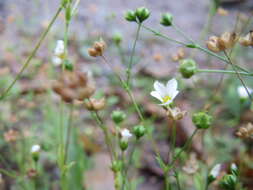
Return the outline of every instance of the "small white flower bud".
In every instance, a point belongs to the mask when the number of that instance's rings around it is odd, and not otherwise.
[[[61,57],[63,53],[64,55],[64,49],[65,49],[64,45],[64,41],[62,40],[58,40],[56,46],[55,51],[54,49],[54,53],[55,55],[60,57],[60,55]]]
[[[31,148],[31,153],[36,153],[40,152],[41,148],[40,145],[33,145]]]
[[[217,178],[220,173],[221,169],[221,164],[216,164],[212,169],[210,172],[210,175],[214,177],[215,178]]]
[[[240,85],[237,89],[238,94],[241,99],[247,99],[248,98],[248,94],[245,88],[246,87],[241,86]],[[253,91],[253,90],[247,87],[248,92],[251,94]]]
[[[127,142],[128,140],[128,139],[132,137],[132,135],[128,129],[124,128],[125,129],[122,129],[120,133],[121,133],[121,137],[122,139],[120,140]]]

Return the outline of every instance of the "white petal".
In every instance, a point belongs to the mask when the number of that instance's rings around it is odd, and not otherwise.
[[[172,92],[174,93],[170,95],[172,102],[177,95],[178,95],[179,91],[175,90],[177,91]]]
[[[166,95],[166,89],[165,85],[157,81],[155,81],[154,85],[154,89],[161,95],[159,96],[163,96],[162,97]]]
[[[163,100],[160,94],[156,91],[153,91],[149,94],[152,96],[156,98],[162,102],[163,102]]]
[[[56,66],[58,66],[62,64],[62,59],[56,56],[55,55],[52,59],[53,64]]]
[[[167,82],[166,89],[170,91],[168,92],[171,92],[177,90],[177,80],[174,78],[172,79]]]
[[[239,86],[237,89],[237,91],[239,95],[240,98],[248,98],[248,94],[246,90],[243,86]],[[246,87],[249,93],[251,94],[253,90],[250,88]]]
[[[210,176],[211,175],[215,178],[219,175],[221,168],[221,164],[216,164],[212,169],[210,172]]]
[[[31,153],[39,152],[40,150],[40,145],[33,145],[31,148]]]

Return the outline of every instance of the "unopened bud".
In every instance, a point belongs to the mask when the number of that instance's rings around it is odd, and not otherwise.
[[[73,71],[73,67],[74,68],[72,63],[68,60],[65,60],[64,63],[64,68],[69,71]]]
[[[135,135],[137,139],[139,139],[143,136],[144,136],[146,132],[146,128],[142,125],[136,125],[138,126],[134,126],[133,130],[133,134]]]
[[[208,178],[207,181],[208,185],[212,183],[212,182],[216,180],[219,175],[221,171],[221,164],[216,164],[211,170],[209,176],[208,174]]]
[[[235,163],[232,163],[230,169],[232,174],[236,176],[238,176],[239,172],[238,168]]]
[[[181,73],[184,78],[191,78],[197,71],[197,66],[196,62],[192,59],[184,59],[180,65],[179,68],[180,73]]]
[[[229,174],[230,175],[225,175],[220,182],[221,189],[222,188],[225,190],[235,190],[236,188],[237,181],[237,177],[233,175]]]
[[[145,20],[150,16],[150,12],[147,8],[143,7],[139,7],[141,8],[137,8],[135,12],[135,14],[139,22],[141,23]]]
[[[136,22],[136,17],[135,12],[130,10],[131,11],[127,11],[125,14],[125,19],[130,22]]]
[[[121,43],[122,39],[122,34],[118,32],[116,32],[115,34],[114,32],[113,39],[114,43],[118,45]]]
[[[31,148],[31,154],[34,161],[37,162],[39,159],[41,149],[40,145],[33,145]]]
[[[125,128],[121,130],[120,133],[121,137],[120,142],[120,144],[119,144],[122,151],[125,151],[128,147],[128,142],[130,137],[131,139],[132,135],[129,131],[129,130]]]
[[[115,124],[119,124],[125,120],[126,116],[127,115],[123,112],[119,110],[115,110],[117,111],[113,111],[111,115],[111,117]]]
[[[160,25],[161,24],[164,26],[171,26],[173,21],[173,16],[169,13],[165,13],[164,15],[163,13],[160,21]]]
[[[113,161],[111,166],[111,170],[116,173],[117,172],[121,171],[123,165],[122,161],[118,160],[114,160],[116,161]]]
[[[199,113],[195,113],[192,118],[192,120],[195,125],[198,129],[207,129],[211,126],[212,120],[212,116],[211,116],[208,114],[204,112],[197,112]]]

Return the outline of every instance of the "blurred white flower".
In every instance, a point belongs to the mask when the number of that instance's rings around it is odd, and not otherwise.
[[[52,59],[53,64],[56,66],[58,66],[62,64],[62,59],[56,56],[55,55]]]
[[[231,166],[232,171],[233,170],[237,170],[238,169],[235,163],[232,163]]]
[[[177,83],[176,79],[172,78],[174,79],[169,80],[166,85],[163,84],[157,81],[155,81],[154,86],[155,91],[152,91],[150,95],[156,98],[162,102],[163,103],[158,105],[168,105],[172,103],[174,99],[177,95],[180,92],[177,89]]]
[[[248,94],[245,88],[243,87],[245,86],[239,86],[237,89],[237,90],[239,97],[244,99],[248,98]],[[251,88],[246,87],[249,93],[251,94],[253,91]]]
[[[127,142],[130,137],[131,139],[132,135],[128,129],[125,128],[120,131],[120,132],[122,140],[122,141],[126,141]]]
[[[64,53],[64,49],[65,49],[64,45],[64,41],[62,40],[58,40],[55,48],[54,53],[55,55],[61,57]]]
[[[36,153],[40,152],[41,148],[40,145],[36,145],[38,144],[34,145],[31,147],[31,153]]]
[[[212,177],[217,178],[220,173],[221,169],[221,164],[217,164],[211,169],[210,174]]]
[[[64,59],[65,52],[64,41],[62,40],[58,40],[56,44],[55,50],[54,51],[54,55],[52,59],[53,64],[56,66],[57,66],[61,65]]]

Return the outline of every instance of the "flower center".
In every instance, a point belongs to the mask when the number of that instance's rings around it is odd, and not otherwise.
[[[171,97],[167,95],[168,96],[165,96],[162,98],[164,103],[167,103],[170,99],[171,101]]]

